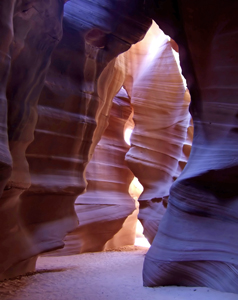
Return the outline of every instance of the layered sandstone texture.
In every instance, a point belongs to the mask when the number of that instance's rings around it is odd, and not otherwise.
[[[169,285],[208,286],[219,290],[238,293],[238,220],[237,216],[238,206],[238,141],[237,137],[238,119],[238,60],[237,53],[238,41],[237,37],[238,27],[237,11],[238,7],[238,1],[217,1],[205,1],[185,0],[183,1],[167,1],[156,7],[148,0],[148,14],[153,17],[160,27],[178,43],[182,69],[188,84],[192,102],[190,109],[194,124],[194,136],[192,148],[188,163],[180,176],[172,186],[167,210],[160,224],[158,232],[149,251],[146,256],[143,270],[144,286]]]
[[[188,163],[171,188],[168,206],[152,245],[145,259],[143,274],[144,286],[169,285],[207,286],[221,290],[238,293],[238,183],[238,112],[238,82],[237,59],[238,5],[237,0],[205,1],[188,0],[144,1],[140,0],[50,1],[1,0],[0,9],[0,166],[1,170],[0,179],[0,279],[18,275],[34,269],[35,261],[39,253],[62,247],[64,236],[79,225],[73,203],[86,188],[85,168],[93,154],[95,148],[107,126],[112,100],[119,90],[123,82],[134,106],[137,128],[132,139],[132,147],[127,156],[129,166],[146,188],[140,199],[142,203],[140,217],[152,240],[159,222],[159,208],[168,195],[169,186],[178,175],[179,167],[183,167],[184,157],[189,155],[188,145],[191,138],[191,123],[184,126],[181,117],[188,102],[188,94],[181,81],[177,80],[179,73],[172,55],[170,44],[175,48],[175,43],[164,40],[144,61],[138,49],[137,59],[145,64],[128,62],[126,69],[138,65],[131,74],[124,75],[123,67],[116,68],[116,57],[142,38],[150,25],[152,17],[164,32],[178,44],[181,64],[191,97],[190,111],[192,115],[195,132],[191,154]],[[174,130],[166,133],[163,123]]]
[[[25,154],[27,148],[34,138],[34,130],[37,119],[37,101],[42,88],[52,52],[62,35],[62,27],[63,5],[60,1],[54,0],[42,3],[41,1],[16,1],[2,0],[1,5],[1,54],[1,143],[1,183],[7,183],[0,187],[0,193],[4,187],[0,200],[0,218],[1,222],[0,245],[0,279],[24,272],[35,265],[35,257],[39,251],[21,223],[22,219],[19,212],[20,206],[20,195],[29,188],[31,181],[28,165]],[[7,99],[7,111],[6,108],[6,97]]]
[[[0,131],[0,164],[1,168],[0,187],[0,218],[1,222],[0,245],[0,279],[17,275],[34,269],[35,261],[39,253],[62,247],[65,234],[77,227],[78,221],[74,208],[74,200],[85,190],[86,184],[84,173],[87,164],[92,156],[95,147],[107,125],[108,114],[113,98],[121,87],[124,75],[120,68],[115,68],[115,58],[143,37],[152,21],[139,11],[137,1],[133,1],[129,4],[125,1],[80,1],[72,0],[67,2],[58,0],[38,1],[2,0],[0,6],[1,21],[0,25],[1,37],[0,59],[1,69],[0,73],[1,79],[0,97],[1,105],[0,120],[1,124]]]
[[[186,141],[190,118],[188,107],[190,103],[190,96],[188,91],[184,85],[183,80],[174,56],[169,37],[164,34],[154,22],[144,40],[137,44],[132,46],[126,55],[130,63],[131,75],[133,82],[131,90],[131,100],[134,110],[134,115],[135,127],[131,139],[131,147],[126,156],[126,160],[130,168],[145,189],[139,199],[140,207],[139,218],[143,225],[144,229],[144,233],[148,240],[152,242],[157,231],[158,226],[166,210],[169,190],[174,180],[182,170],[178,162],[187,160],[182,151]]]
[[[95,149],[92,159],[87,167],[85,176],[88,183],[86,193],[78,197],[75,203],[75,209],[80,223],[76,229],[66,236],[64,249],[47,254],[50,255],[68,255],[77,254],[85,252],[100,251],[110,248],[115,248],[127,245],[133,245],[135,240],[137,213],[135,205],[135,200],[130,197],[128,190],[133,177],[132,173],[126,165],[124,158],[129,148],[124,139],[124,131],[125,125],[131,114],[130,99],[123,87],[115,97],[114,97],[108,121],[109,124],[102,137]]]

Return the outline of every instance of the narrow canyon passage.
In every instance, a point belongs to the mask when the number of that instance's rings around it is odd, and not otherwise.
[[[112,251],[96,253],[87,253],[75,256],[53,257],[40,257],[37,262],[37,272],[31,276],[24,276],[19,279],[11,280],[0,283],[0,299],[3,300],[123,300],[207,300],[238,300],[238,294],[224,293],[209,288],[187,287],[165,287],[153,288],[143,287],[142,280],[142,269],[144,257],[147,250],[144,248],[131,246],[122,248],[118,251]]]
[[[0,0],[0,300],[117,299],[159,299],[166,300],[211,299],[238,300],[238,58],[237,54],[238,44],[238,0],[232,0],[32,0]]]

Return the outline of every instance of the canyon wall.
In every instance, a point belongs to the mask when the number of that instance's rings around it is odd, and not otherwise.
[[[154,22],[152,26],[142,42],[132,46],[126,55],[131,65],[131,74],[133,81],[131,91],[132,103],[134,110],[134,115],[135,127],[131,139],[131,147],[126,156],[126,160],[130,168],[143,186],[144,190],[142,194],[139,198],[140,207],[139,214],[139,218],[144,228],[144,233],[148,240],[152,242],[157,231],[158,226],[166,210],[169,190],[174,180],[182,170],[178,163],[182,160],[186,160],[184,155],[182,159],[182,152],[187,136],[187,129],[189,125],[190,115],[188,111],[188,107],[190,103],[190,96],[188,91],[184,85],[169,39],[159,28]]]
[[[0,258],[0,279],[25,272],[33,267],[36,259],[36,255],[39,253],[37,248],[21,224],[22,219],[19,215],[20,197],[24,191],[28,189],[31,183],[30,174],[25,154],[27,148],[34,138],[34,130],[37,119],[37,111],[36,107],[38,98],[44,83],[46,73],[50,63],[51,54],[62,35],[62,27],[63,3],[56,0],[49,1],[42,4],[41,1],[7,1],[1,1],[1,12],[2,18],[1,25],[4,32],[1,36],[1,50],[3,69],[1,87],[3,98],[3,109],[1,115],[4,133],[1,137],[1,142],[3,146],[0,159],[3,165],[1,183],[8,181],[5,185],[0,200],[1,211]],[[9,153],[11,154],[12,164],[12,168],[11,173],[9,173],[11,162],[9,158]],[[5,94],[7,98],[7,112],[5,104]],[[8,126],[6,133],[6,119]]]
[[[87,164],[92,156],[95,147],[107,125],[107,120],[112,100],[121,87],[120,76],[115,70],[115,58],[134,43],[143,38],[152,21],[138,10],[137,0],[129,4],[125,1],[81,1],[71,0],[64,5],[64,1],[53,0],[47,1],[18,1],[1,1],[1,41],[1,102],[3,109],[0,114],[1,128],[1,163],[2,171],[0,184],[1,200],[0,218],[2,227],[0,237],[0,280],[34,270],[35,262],[38,254],[65,246],[62,240],[67,233],[77,227],[78,221],[74,208],[74,202],[79,194],[85,190],[86,184],[84,173]],[[89,19],[89,11],[93,18]]]
[[[145,259],[143,272],[144,286],[168,285],[207,286],[221,290],[238,293],[238,241],[237,237],[238,181],[237,140],[238,124],[237,71],[238,25],[237,16],[238,4],[237,0],[218,1],[172,0],[158,1],[94,0],[46,1],[2,0],[0,12],[0,106],[0,166],[1,170],[0,183],[0,280],[34,270],[36,258],[40,253],[64,247],[64,236],[75,228],[79,229],[77,214],[83,228],[86,217],[78,208],[86,208],[78,197],[86,189],[85,170],[101,137],[105,133],[95,160],[101,160],[100,151],[112,146],[110,126],[105,132],[113,99],[123,83],[134,107],[136,128],[132,138],[132,146],[127,156],[128,164],[145,188],[140,198],[141,210],[139,216],[145,227],[146,234],[153,243]],[[169,42],[167,38],[151,52],[139,46],[125,54],[124,62],[117,68],[116,57],[129,49],[131,45],[142,39],[151,24],[151,19],[155,20],[162,30],[173,39]],[[113,220],[115,227],[103,242],[99,243],[98,249],[109,248],[118,242],[115,232],[129,222],[126,216],[134,210],[134,202],[129,198],[128,206],[117,205],[120,210]],[[182,70],[187,82],[189,93],[184,87],[171,48],[177,48],[173,40],[178,44]],[[89,234],[81,238],[84,245],[77,248],[77,252],[90,251],[94,228],[89,228]],[[193,119],[194,135],[192,150],[186,168],[185,163],[190,151],[192,128],[187,111],[190,92],[191,98],[190,111]],[[88,175],[90,187],[87,201],[90,208],[97,204],[91,203],[90,192],[96,189],[97,181]],[[123,188],[123,195],[131,174],[120,161],[123,171],[127,172]],[[97,210],[88,214],[103,220]],[[114,157],[108,157],[108,173]],[[119,110],[128,105],[121,101]],[[96,172],[96,166],[92,163],[92,174]],[[118,188],[113,185],[113,191],[118,195]],[[110,198],[108,208],[114,208]],[[77,212],[73,209],[76,198]],[[169,187],[176,178],[169,193]],[[167,207],[164,217],[159,220]],[[101,183],[99,191],[103,190]]]
[[[88,184],[85,194],[77,198],[75,208],[80,223],[76,229],[66,236],[64,249],[46,255],[59,255],[76,254],[91,251],[100,251],[104,249],[116,247],[134,243],[137,211],[134,202],[128,193],[129,185],[133,178],[132,174],[125,165],[124,158],[127,151],[126,162],[144,186],[144,193],[139,197],[140,207],[139,219],[144,226],[144,235],[152,242],[167,206],[167,200],[172,182],[180,173],[186,163],[190,145],[185,141],[190,119],[188,108],[190,101],[190,96],[184,85],[168,36],[164,34],[154,22],[142,41],[132,46],[130,50],[118,56],[114,64],[112,84],[108,89],[110,97],[113,93],[113,88],[124,85],[133,98],[128,97],[125,89],[121,89],[114,101],[111,109],[107,102],[102,109],[98,125],[94,133],[97,145],[92,159],[87,168],[86,177]],[[136,124],[132,137],[132,145],[130,149],[125,143],[123,136],[125,123],[130,121],[131,116],[130,99],[133,106],[133,118]],[[98,140],[109,120],[109,124],[100,141]]]
[[[238,30],[238,23],[236,14],[238,7],[238,1],[220,1],[218,6],[216,1],[185,1],[166,1],[157,7],[152,2],[148,1],[148,14],[158,23],[160,27],[178,43],[183,73],[187,81],[192,100],[190,108],[194,124],[194,136],[192,150],[186,167],[171,188],[168,207],[159,227],[158,232],[149,251],[146,256],[143,270],[144,286],[164,285],[208,286],[223,291],[238,292],[238,240],[237,236],[238,222],[237,216],[238,202],[238,150],[237,127],[238,97],[237,88],[238,84],[237,59],[236,50],[238,46],[237,34]]]
[[[124,159],[125,155],[129,148],[124,139],[124,130],[125,124],[131,113],[130,100],[125,90],[122,87],[118,94],[114,97],[110,113],[109,124],[96,147],[92,158],[87,167],[85,176],[88,182],[87,191],[76,199],[75,208],[78,218],[80,222],[77,228],[67,235],[64,241],[66,246],[62,249],[47,255],[62,255],[77,254],[85,252],[100,251],[105,249],[134,244],[135,236],[135,229],[137,218],[137,214],[135,210],[135,201],[129,196],[128,191],[133,175],[126,165]],[[116,66],[124,66],[122,55],[117,61]]]

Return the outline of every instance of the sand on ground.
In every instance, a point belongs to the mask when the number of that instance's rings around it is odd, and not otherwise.
[[[72,256],[56,257],[39,257],[37,264],[37,272],[26,276],[22,276],[12,280],[7,280],[0,283],[0,299],[3,300],[100,300],[152,300],[156,299],[165,300],[238,300],[238,294],[224,293],[208,288],[202,288],[196,287],[192,288],[175,286],[152,288],[143,287],[142,280],[142,269],[144,257],[147,249],[140,247],[131,246],[120,249],[117,251],[111,251],[95,253],[90,253]]]

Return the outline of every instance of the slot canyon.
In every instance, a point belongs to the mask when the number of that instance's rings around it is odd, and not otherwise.
[[[238,0],[232,0],[54,0],[0,0],[0,256],[0,300],[73,299],[161,299],[165,300],[208,299],[238,300],[238,56],[236,52],[238,45]],[[137,237],[146,241],[147,246],[136,246]],[[51,286],[51,276],[63,273]],[[137,233],[139,223],[144,233]],[[83,277],[88,270],[89,282]],[[54,285],[58,293],[51,292]],[[65,292],[59,292],[61,284]],[[71,286],[79,288],[75,292]]]

